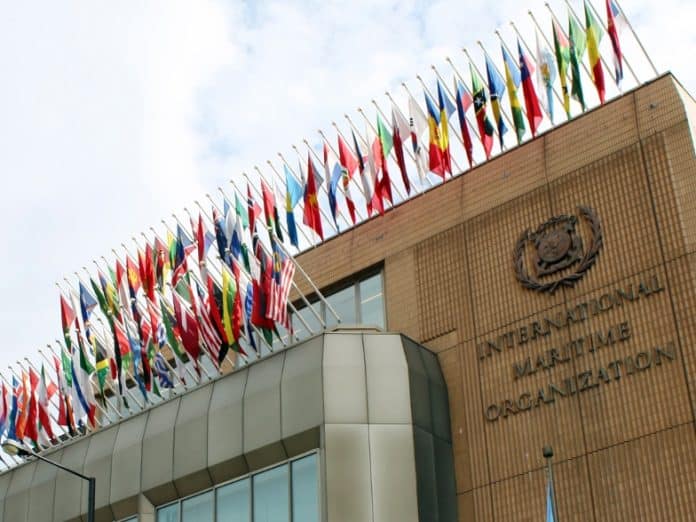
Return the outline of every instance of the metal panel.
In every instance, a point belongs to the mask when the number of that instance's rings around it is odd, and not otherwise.
[[[317,336],[302,344],[287,351],[281,381],[281,405],[282,435],[283,439],[296,435],[318,426],[323,423],[322,361],[323,336]]]
[[[5,473],[0,476],[0,521],[11,520],[8,518],[4,517],[5,498],[10,484],[11,473]]]
[[[248,374],[248,370],[242,370],[214,382],[208,417],[208,465],[210,473],[214,482],[218,483],[245,473],[248,469],[243,455],[243,399]]]
[[[135,506],[135,500],[140,491],[141,483],[142,441],[149,413],[143,413],[119,423],[112,456],[110,488],[110,500],[116,518],[122,518],[122,511],[131,512],[123,504],[130,502],[131,506]]]
[[[436,355],[423,347],[419,347],[419,351],[423,362],[425,371],[428,376],[431,414],[433,434],[437,437],[446,441],[451,441],[451,433],[449,409],[448,394],[447,387]]]
[[[56,484],[54,508],[54,518],[60,521],[67,520],[78,517],[84,512],[86,512],[87,504],[87,498],[82,499],[82,479],[63,471],[58,471],[56,478]],[[91,439],[91,437],[86,437],[75,442],[65,447],[62,454],[61,464],[71,469],[82,473],[86,456]]]
[[[37,462],[37,466],[33,476],[30,497],[28,520],[31,522],[50,522],[54,520],[54,499],[56,483],[56,478],[58,469],[52,465],[42,462]],[[51,460],[60,461],[63,452],[60,450],[45,456]]]
[[[30,489],[36,466],[35,462],[31,462],[14,469],[11,473],[11,477],[9,486],[5,500],[4,510],[6,519],[18,522],[26,521],[29,509]]]
[[[368,426],[364,424],[359,425],[351,424],[329,424],[325,428],[326,484],[325,491],[328,517],[327,522],[369,522],[373,521],[369,447],[368,436]]]
[[[405,424],[411,422],[411,401],[410,396],[408,367],[404,353],[400,336],[388,334],[364,334],[364,341],[367,378],[368,419],[370,424],[389,423],[396,423]]]
[[[99,486],[95,492],[95,506],[100,516],[114,518],[110,503],[110,488],[112,457],[114,445],[118,431],[118,426],[111,426],[92,435],[88,450],[84,467],[84,474],[88,476],[92,476],[96,478],[96,482]],[[88,499],[88,483],[82,480],[82,498]]]
[[[266,359],[253,364],[249,368],[249,374],[244,399],[244,452],[248,453],[273,443],[279,443],[281,436],[281,418],[280,381],[286,352],[281,352]]]
[[[434,455],[433,436],[429,433],[416,426],[413,426],[415,456],[417,479],[418,505],[420,520],[431,522],[440,522],[439,516]]]
[[[436,481],[439,518],[440,522],[457,522],[457,503],[454,467],[452,449],[451,443],[442,440],[435,436],[433,437],[434,451],[434,457]]]
[[[421,347],[406,337],[402,337],[403,346],[409,369],[409,379],[411,394],[411,406],[413,423],[427,432],[432,433],[431,403],[429,378],[425,368],[421,354],[422,347]]]
[[[326,423],[353,423],[358,424],[367,422],[367,404],[365,366],[363,344],[363,339],[361,333],[349,334],[336,334],[324,335],[323,377],[324,403],[324,418]]]
[[[142,476],[142,489],[144,494],[156,505],[164,503],[177,497],[178,495],[173,482],[173,469],[174,425],[179,405],[181,399],[177,398],[161,405],[151,410],[148,417],[143,439],[141,472]]]
[[[413,434],[411,425],[382,424],[384,425],[369,425],[369,434],[371,465],[371,476],[373,499],[374,519],[378,521],[419,522],[417,495]]]

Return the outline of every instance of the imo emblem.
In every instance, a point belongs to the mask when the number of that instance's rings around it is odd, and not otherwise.
[[[577,215],[561,215],[553,217],[538,227],[536,231],[526,230],[521,236],[517,243],[514,255],[514,260],[516,277],[524,287],[535,291],[553,293],[562,286],[572,287],[594,264],[602,246],[602,233],[601,224],[595,211],[591,207],[582,206],[578,208],[578,213],[588,225],[589,234],[587,250],[583,252],[583,239],[577,229],[579,222]],[[561,272],[560,277],[550,281],[539,279]],[[532,274],[525,265],[533,264]]]

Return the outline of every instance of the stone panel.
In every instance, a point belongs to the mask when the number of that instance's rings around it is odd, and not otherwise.
[[[47,463],[39,462],[33,477],[30,496],[28,521],[41,521],[52,522],[54,513],[54,497],[56,484],[55,480],[57,473],[57,468]],[[61,456],[61,450],[52,454],[47,457],[56,460],[60,460]]]

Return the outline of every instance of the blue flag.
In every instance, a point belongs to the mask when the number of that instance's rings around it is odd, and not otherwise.
[[[504,122],[503,117],[501,102],[505,89],[505,84],[503,79],[498,73],[494,66],[487,56],[485,60],[490,94],[491,105],[498,129],[499,139],[502,149],[503,141],[503,136],[508,130]]]
[[[333,167],[328,192],[329,203],[333,219],[337,230],[340,230],[337,221],[337,200],[338,182],[342,179],[343,171],[340,164],[336,162]]]
[[[8,429],[7,438],[10,439],[16,440],[16,422],[18,406],[17,393],[18,383],[17,379],[13,375],[12,382],[12,402],[11,409],[8,422]]]
[[[299,248],[298,243],[297,229],[294,214],[294,209],[302,198],[303,196],[303,188],[298,182],[289,170],[287,166],[284,166],[284,169],[286,181],[286,195],[285,204],[287,228],[290,239],[292,245]]]
[[[248,335],[250,345],[257,353],[258,351],[254,338],[254,331],[251,324],[251,320],[253,307],[253,287],[252,283],[248,283],[245,301],[245,306],[246,328]]]
[[[159,351],[156,355],[155,363],[155,367],[157,374],[159,378],[160,386],[163,388],[173,388],[174,386],[172,381],[170,377],[170,373],[168,368],[165,362],[164,357]]]

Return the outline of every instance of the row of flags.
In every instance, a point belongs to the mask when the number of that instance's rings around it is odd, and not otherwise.
[[[337,130],[336,142],[324,140],[319,150],[311,149],[294,169],[284,158],[282,172],[276,172],[280,187],[260,176],[256,183],[247,179],[246,194],[235,184],[234,198],[224,197],[222,208],[214,203],[210,214],[203,211],[185,227],[178,219],[176,227],[121,257],[61,293],[60,302],[63,339],[52,358],[46,358],[47,367],[23,369],[9,381],[3,380],[0,401],[0,433],[41,447],[53,442],[58,429],[69,435],[95,426],[115,409],[147,404],[177,385],[196,384],[209,369],[219,372],[225,360],[231,365],[292,333],[289,298],[296,268],[287,248],[299,249],[340,229],[339,218],[353,226],[365,216],[379,215],[415,190],[409,171],[414,166],[422,186],[432,174],[444,180],[460,172],[452,153],[453,144],[460,142],[470,168],[474,166],[477,147],[488,160],[497,141],[501,151],[510,124],[519,144],[528,133],[535,137],[545,119],[552,125],[557,87],[566,117],[571,118],[571,100],[576,100],[583,112],[586,108],[581,69],[587,53],[592,81],[602,104],[605,99],[605,80],[599,45],[607,32],[615,68],[611,75],[618,86],[623,78],[623,58],[619,36],[624,17],[613,0],[606,0],[606,31],[586,2],[584,25],[570,12],[567,33],[555,17],[552,21],[553,44],[546,45],[536,36],[536,53],[519,40],[512,50],[501,41],[502,69],[486,52],[484,72],[470,62],[468,81],[456,71],[450,86],[438,75],[433,92],[424,87],[422,104],[409,91],[406,111],[393,102],[389,116],[379,110],[375,123],[369,122],[363,135],[352,124],[349,135]],[[118,397],[117,407],[105,400],[110,394]]]

